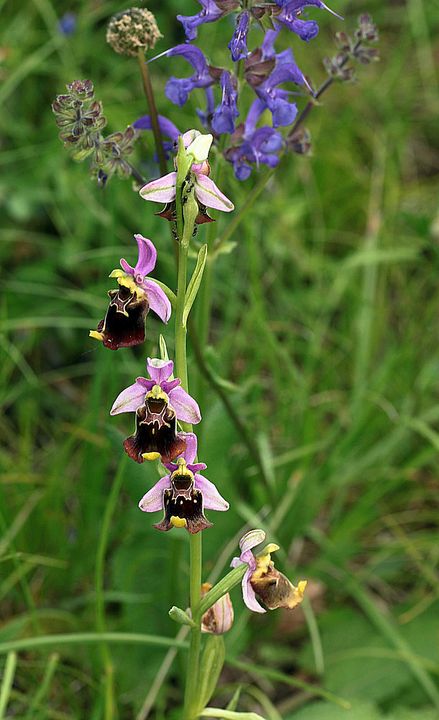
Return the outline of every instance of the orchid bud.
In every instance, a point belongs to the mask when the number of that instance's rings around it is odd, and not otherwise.
[[[207,610],[202,617],[201,628],[202,632],[220,635],[230,630],[233,624],[234,618],[234,614],[233,607],[229,593],[226,593]],[[204,583],[201,588],[201,592],[202,598],[213,586],[208,583]]]

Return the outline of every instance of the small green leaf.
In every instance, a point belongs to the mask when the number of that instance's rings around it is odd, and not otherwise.
[[[228,704],[226,709],[230,711],[235,711],[239,700],[242,688],[241,684],[236,690],[229,703]]]
[[[167,361],[169,360],[169,356],[165,339],[161,333],[159,336],[159,350],[161,359]]]
[[[197,263],[186,291],[184,311],[183,312],[183,325],[186,326],[187,320],[194,301],[198,292],[201,282],[207,257],[207,244],[203,244],[200,249],[198,254]]]
[[[177,606],[173,606],[169,611],[169,617],[173,620],[179,624],[189,626],[194,628],[196,625],[190,616],[183,610]]]
[[[258,714],[253,712],[235,712],[218,708],[205,708],[199,716],[202,717],[208,717],[219,718],[225,720],[265,720],[267,719]]]
[[[209,635],[205,644],[200,666],[201,668],[199,682],[199,691],[198,696],[200,709],[204,707],[210,700],[215,690],[224,664],[225,656],[225,649],[222,635]]]

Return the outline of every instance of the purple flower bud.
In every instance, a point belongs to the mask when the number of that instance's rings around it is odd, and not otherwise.
[[[228,45],[231,52],[232,61],[236,62],[244,58],[248,55],[248,51],[246,43],[250,20],[250,13],[246,10],[237,16],[236,23],[236,27],[232,39]]]
[[[213,131],[218,135],[226,133],[231,135],[235,130],[234,120],[239,114],[237,107],[237,100],[236,81],[229,71],[224,71],[221,76],[220,83],[222,91],[222,97],[220,105],[215,109],[211,123]]]
[[[67,36],[71,35],[75,32],[77,25],[77,15],[73,12],[67,12],[58,20],[58,29],[62,34]]]

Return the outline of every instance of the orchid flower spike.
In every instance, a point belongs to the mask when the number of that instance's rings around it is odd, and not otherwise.
[[[144,495],[139,504],[139,508],[145,512],[165,511],[163,521],[153,526],[158,530],[167,531],[174,527],[185,528],[189,533],[193,534],[212,526],[204,514],[204,508],[220,511],[228,511],[229,505],[219,493],[215,485],[198,472],[206,468],[205,463],[196,463],[197,447],[197,437],[192,433],[180,433],[179,437],[185,448],[174,463],[164,463],[169,473],[163,477]]]
[[[124,449],[132,459],[139,463],[161,457],[162,462],[170,462],[185,450],[186,442],[182,433],[177,433],[177,420],[193,424],[199,423],[202,417],[197,403],[181,386],[181,382],[179,378],[172,379],[173,361],[147,358],[147,368],[150,378],[138,377],[133,385],[129,386],[118,395],[109,414],[114,415],[126,412],[134,412],[136,417],[135,433],[124,441]]]
[[[221,191],[209,177],[210,171],[208,156],[213,138],[211,134],[202,134],[195,130],[190,130],[182,135],[189,165],[187,180],[188,184],[193,185],[195,197],[198,204],[199,212],[195,222],[199,224],[213,220],[207,213],[206,208],[212,208],[226,212],[230,212],[234,209],[234,205]],[[174,171],[156,180],[151,181],[141,188],[140,193],[141,197],[146,200],[165,204],[165,208],[158,214],[168,220],[176,221],[175,207],[177,172]]]
[[[151,308],[165,324],[169,319],[171,314],[171,305],[165,294],[158,284],[147,277],[156,265],[157,252],[152,242],[137,233],[135,237],[138,247],[138,259],[136,265],[132,267],[124,258],[120,260],[121,269],[114,269],[109,277],[117,279],[119,290],[109,290],[110,302],[104,319],[99,322],[97,329],[89,332],[90,336],[102,342],[105,347],[115,350],[121,347],[128,347],[140,344],[145,341],[145,322],[146,316]]]
[[[281,607],[292,609],[302,602],[307,581],[299,581],[297,588],[281,573],[275,569],[274,564],[271,559],[271,553],[279,549],[278,545],[271,543],[266,546],[259,555],[254,555],[251,549],[265,541],[266,533],[259,528],[248,532],[242,537],[239,543],[241,553],[239,557],[234,557],[230,565],[234,568],[246,563],[248,567],[242,580],[242,589],[244,602],[249,609],[255,612],[264,613],[265,609],[258,603],[258,596],[269,610]]]

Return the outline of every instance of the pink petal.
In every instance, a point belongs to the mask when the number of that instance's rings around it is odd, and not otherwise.
[[[147,369],[151,379],[155,381],[155,383],[160,384],[165,381],[169,378],[173,371],[173,362],[169,360],[164,360],[156,358],[147,358]]]
[[[124,258],[120,258],[120,264],[123,270],[128,274],[133,276],[135,275],[135,271],[134,267],[129,264]]]
[[[146,291],[148,302],[150,307],[164,323],[167,323],[170,317],[172,311],[170,302],[163,290],[152,280],[148,279],[143,279],[142,286]]]
[[[246,533],[241,539],[239,543],[241,550],[241,555],[245,553],[263,542],[264,542],[266,536],[265,532],[261,529],[255,529]]]
[[[170,479],[168,474],[162,478],[143,496],[138,505],[141,510],[145,512],[155,512],[163,509],[163,494],[164,490],[170,487]]]
[[[155,202],[167,203],[175,199],[176,189],[176,172],[172,172],[151,182],[142,187],[140,191],[140,195],[143,199]]]
[[[251,585],[250,580],[252,574],[252,570],[248,570],[245,574],[242,581],[242,585],[243,599],[245,604],[251,611],[259,613],[265,613],[266,611],[259,603],[256,598],[255,593]]]
[[[199,423],[201,419],[201,415],[199,407],[196,401],[181,387],[177,387],[169,392],[170,403],[176,412],[177,419],[190,424],[195,424]]]
[[[109,414],[113,416],[125,412],[134,412],[144,403],[145,397],[147,391],[142,383],[137,380],[134,384],[128,387],[120,393],[114,402]]]
[[[236,568],[245,563],[238,557],[234,557],[231,562],[230,565],[232,568]]]
[[[234,210],[234,204],[224,195],[210,178],[202,174],[196,174],[195,193],[198,200],[205,206],[227,212]]]
[[[193,433],[179,433],[184,439],[186,443],[186,449],[184,453],[184,457],[188,465],[193,464],[197,454],[197,436]]]
[[[134,234],[138,245],[138,260],[135,269],[136,275],[145,276],[152,272],[156,264],[157,252],[155,247],[151,240],[144,237],[140,234]]]
[[[213,483],[203,476],[197,473],[195,476],[195,487],[202,492],[205,508],[220,511],[227,511],[229,508],[229,503],[222,497]]]

